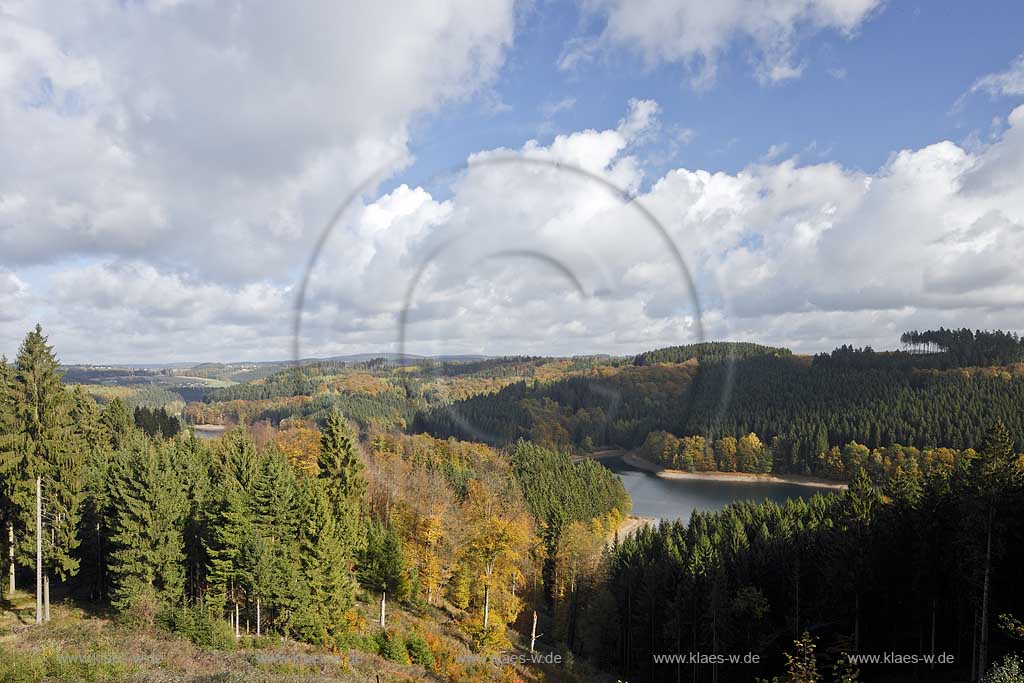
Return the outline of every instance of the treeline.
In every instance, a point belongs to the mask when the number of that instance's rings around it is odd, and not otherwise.
[[[211,390],[206,397],[205,402],[222,402],[238,400],[262,400],[287,397],[313,395],[324,382],[323,377],[345,371],[345,365],[341,363],[324,362],[288,368],[258,380]]]
[[[951,367],[1002,365],[1024,362],[1024,342],[1014,333],[999,331],[973,331],[967,328],[957,330],[941,328],[937,330],[909,331],[901,334],[901,342],[915,352],[940,352],[948,361]]]
[[[779,356],[789,356],[793,354],[789,349],[781,347],[773,347],[747,342],[705,342],[695,344],[667,347],[640,353],[634,359],[634,364],[639,366],[660,363],[683,363],[691,359],[703,364],[740,360],[747,358],[766,355]]]
[[[678,438],[668,432],[656,431],[650,433],[637,452],[642,457],[668,468],[697,472],[710,471],[760,473],[772,472],[774,455],[772,449],[766,445],[753,432],[738,438],[728,436],[713,440],[700,436]]]
[[[372,429],[402,429],[411,422],[414,412],[405,392],[398,387],[388,391],[374,394],[346,391],[331,391],[319,392],[312,396],[302,395],[255,400],[235,400],[206,403],[189,403],[184,410],[185,420],[191,424],[252,424],[263,420],[276,425],[288,419],[303,419],[322,424],[330,412],[338,411],[357,424],[361,432],[366,433]]]
[[[644,529],[617,544],[605,575],[593,581],[593,617],[610,620],[595,640],[580,644],[582,651],[628,678],[657,681],[696,680],[748,681],[782,666],[779,654],[808,630],[829,658],[819,662],[826,670],[845,653],[902,652],[954,654],[954,664],[863,667],[865,681],[884,674],[887,680],[979,680],[990,664],[1019,646],[1020,617],[1024,612],[1024,592],[1019,590],[1019,568],[1024,558],[1024,523],[1015,512],[1024,500],[1021,463],[1003,426],[997,423],[979,452],[928,472],[899,469],[882,490],[873,486],[863,469],[846,492],[785,503],[736,504],[717,514],[695,513],[688,521]],[[757,653],[761,663],[734,665],[655,663],[654,655],[666,652]],[[786,681],[834,680],[792,670]],[[861,680],[848,670],[841,681]],[[815,666],[813,655],[802,664]]]

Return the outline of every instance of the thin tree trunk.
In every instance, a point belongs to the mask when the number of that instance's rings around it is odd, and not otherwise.
[[[535,644],[537,637],[536,631],[537,625],[537,613],[534,609],[533,614],[531,633],[530,646],[530,652],[533,653],[534,652]]]
[[[386,618],[386,591],[382,591],[382,596],[380,602],[380,616],[379,620],[381,628],[385,628]]]
[[[44,574],[44,605],[45,603],[44,612],[44,621],[48,622],[51,620],[50,609],[50,583],[48,574]]]
[[[974,620],[972,631],[972,648],[971,671],[973,676],[977,666],[978,642],[978,618],[977,609],[975,609],[973,614]]]
[[[932,598],[931,628],[930,651],[932,658],[930,669],[934,670],[935,662],[934,664],[935,651],[936,629],[936,598]]]
[[[984,676],[987,662],[988,630],[988,611],[990,588],[992,533],[995,507],[990,505],[989,509],[983,585],[980,627],[980,638],[976,679],[980,682]]]
[[[259,597],[257,597],[256,604],[256,634],[258,638],[261,634],[261,601]]]
[[[41,478],[37,476],[36,483],[36,575],[37,580],[36,585],[36,623],[41,624],[43,620],[42,589],[42,520],[41,497]]]
[[[12,596],[16,589],[15,574],[15,560],[14,537],[14,529],[13,522],[8,523],[8,549],[9,571],[9,594]]]
[[[235,629],[235,633],[236,639],[240,637],[240,627],[239,610],[239,606],[236,601],[234,612]]]
[[[490,588],[489,584],[485,584],[485,601],[484,606],[483,627],[486,631],[487,627],[488,629],[489,617]]]

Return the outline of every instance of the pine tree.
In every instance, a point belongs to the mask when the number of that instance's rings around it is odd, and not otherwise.
[[[259,542],[243,549],[243,561],[246,573],[247,589],[252,597],[260,601],[261,617],[264,624],[273,624],[283,633],[290,631],[292,618],[307,600],[307,591],[301,576],[299,556],[299,536],[303,502],[298,480],[285,455],[274,446],[263,452],[260,473],[254,484],[252,499],[253,517]],[[251,560],[260,557],[260,544],[269,554],[269,563]]]
[[[242,578],[241,559],[242,547],[255,531],[246,494],[234,479],[221,473],[222,478],[215,489],[213,497],[212,510],[209,515],[205,548],[208,559],[206,576],[210,587],[212,604],[222,607],[239,603],[241,599]]]
[[[25,338],[17,356],[14,387],[21,447],[23,451],[13,498],[21,519],[23,557],[34,567],[34,538],[24,530],[35,529],[34,512],[35,477],[43,478],[43,517],[49,542],[44,544],[43,560],[47,571],[53,570],[63,580],[77,573],[79,565],[76,550],[79,544],[78,530],[83,496],[84,455],[71,420],[72,400],[62,384],[59,362],[38,324]]]
[[[186,510],[186,502],[166,448],[158,448],[140,437],[136,437],[114,456],[110,464],[109,481],[111,537],[112,547],[109,570],[113,583],[112,604],[122,610],[138,609],[147,610],[180,602],[184,586],[182,526]]]
[[[408,582],[405,571],[401,537],[393,525],[384,526],[378,520],[372,520],[367,526],[367,542],[359,563],[359,582],[368,589],[375,592],[385,591],[396,599],[403,599],[408,593]]]
[[[338,535],[333,513],[322,482],[316,480],[309,482],[300,542],[300,559],[304,578],[309,592],[307,601],[297,619],[299,631],[307,641],[334,647],[343,633],[345,612],[354,604],[355,581],[347,565],[346,551]]]
[[[101,424],[106,428],[111,447],[115,450],[120,450],[136,429],[131,411],[121,398],[116,397],[101,411],[100,420]]]
[[[322,483],[324,492],[330,504],[338,535],[348,558],[354,558],[365,545],[365,530],[363,526],[363,504],[367,486],[363,471],[364,467],[359,455],[355,441],[340,413],[332,410],[328,415],[321,435],[321,447],[318,461],[319,469],[318,480]]]
[[[976,680],[981,681],[985,673],[988,651],[991,592],[992,588],[991,574],[996,560],[994,548],[998,546],[998,518],[1010,490],[1020,483],[1020,470],[1017,465],[1012,441],[1002,420],[997,420],[987,435],[979,456],[973,463],[971,506],[975,508],[974,514],[979,520],[985,545],[981,551],[981,585],[978,650]]]

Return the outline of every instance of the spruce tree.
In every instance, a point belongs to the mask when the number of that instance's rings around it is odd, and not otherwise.
[[[1009,494],[1020,482],[1020,469],[1017,464],[1013,443],[1002,420],[997,420],[988,433],[978,457],[972,464],[971,494],[967,501],[969,517],[977,521],[980,533],[979,540],[983,545],[980,549],[980,609],[976,680],[981,681],[987,666],[992,585],[991,575],[999,557],[1000,540],[999,518]]]
[[[347,564],[346,550],[338,534],[338,528],[322,481],[314,480],[309,483],[300,540],[300,557],[303,575],[308,589],[308,598],[297,620],[300,632],[306,640],[327,646],[335,646],[343,633],[345,612],[354,604],[355,582]]]
[[[251,538],[255,531],[246,494],[234,479],[223,474],[214,492],[212,506],[207,523],[205,549],[208,560],[206,572],[212,604],[220,608],[240,602],[242,585],[241,552],[246,540]]]
[[[83,496],[84,459],[81,445],[73,427],[71,397],[62,384],[59,362],[38,324],[26,337],[17,355],[14,387],[17,409],[17,421],[21,434],[20,445],[23,450],[13,498],[21,518],[23,556],[34,567],[34,540],[31,533],[23,533],[35,528],[35,478],[42,477],[44,526],[50,541],[43,544],[43,558],[46,571],[52,570],[63,580],[77,573],[79,565],[76,550],[79,544],[78,530]]]
[[[123,611],[138,607],[143,609],[180,603],[184,586],[182,526],[186,510],[186,502],[166,448],[158,448],[138,435],[111,459],[109,474],[110,518],[112,547],[109,570],[113,583],[112,604]]]
[[[115,397],[101,412],[100,421],[107,431],[111,447],[115,450],[120,450],[131,436],[136,429],[131,411],[121,398]]]
[[[328,415],[322,432],[320,453],[318,459],[319,470],[318,479],[321,483],[331,509],[337,529],[337,533],[347,557],[354,558],[365,545],[365,531],[362,518],[363,500],[368,486],[363,473],[363,464],[360,458],[355,440],[340,413],[332,410]]]
[[[396,599],[403,599],[408,593],[408,581],[405,571],[401,537],[393,525],[385,526],[375,519],[367,525],[367,540],[366,547],[360,558],[358,575],[360,583],[369,590],[376,592],[385,591]]]

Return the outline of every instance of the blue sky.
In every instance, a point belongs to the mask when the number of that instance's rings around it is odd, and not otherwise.
[[[310,1],[298,13],[289,4],[203,0],[82,1],[57,12],[45,0],[0,1],[0,131],[0,177],[0,351],[12,355],[25,332],[40,321],[67,362],[276,360],[290,355],[298,284],[324,225],[353,186],[387,169],[338,221],[313,271],[302,314],[305,356],[396,350],[403,307],[407,307],[406,350],[421,353],[631,353],[705,336],[760,341],[814,353],[845,343],[893,349],[902,330],[942,325],[1024,330],[1024,182],[1024,6],[1019,2],[900,2],[880,0],[564,0]],[[681,253],[697,289],[690,289],[665,243],[639,216],[650,209]],[[568,164],[632,191],[629,203],[560,170]],[[493,160],[500,148],[531,163],[466,166],[467,159]]]
[[[574,3],[541,1],[520,13],[514,45],[494,85],[480,97],[451,105],[417,123],[412,147],[420,158],[419,166],[397,181],[414,180],[463,162],[468,154],[483,148],[520,145],[525,137],[547,141],[557,133],[613,127],[622,115],[623,103],[632,98],[650,98],[661,104],[664,130],[658,142],[663,147],[679,130],[692,130],[692,139],[655,167],[682,166],[734,173],[766,156],[775,145],[785,157],[797,154],[808,161],[831,160],[854,169],[875,172],[895,150],[921,147],[941,138],[966,143],[972,134],[988,136],[995,118],[1007,117],[1007,100],[977,93],[955,106],[980,76],[1004,70],[1023,49],[1024,4],[1013,2],[964,3],[953,0],[886,3],[849,36],[826,30],[802,39],[798,56],[807,64],[801,77],[768,86],[758,83],[750,66],[750,42],[741,38],[730,44],[714,84],[697,90],[689,85],[686,66],[676,64],[648,65],[629,49],[616,49],[592,63],[568,71],[557,64],[567,42],[577,36],[595,36],[603,28],[600,19],[587,19]],[[563,106],[554,115],[547,112],[561,102]]]

